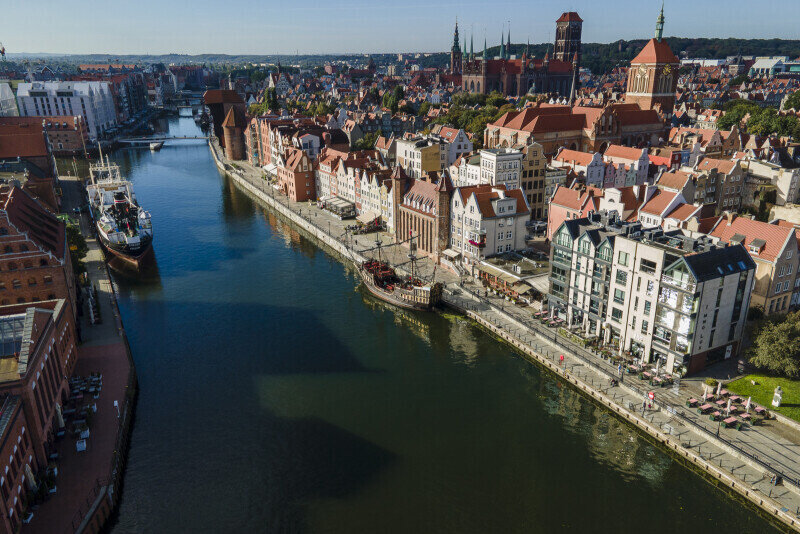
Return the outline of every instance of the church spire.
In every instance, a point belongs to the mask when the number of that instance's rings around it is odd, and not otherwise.
[[[507,40],[506,51],[506,59],[510,59],[511,54],[511,50],[510,29],[510,21],[509,23],[508,36]]]
[[[453,50],[460,50],[459,39],[459,34],[457,18],[456,19],[453,42]]]
[[[485,62],[488,58],[487,51],[487,42],[485,37],[484,42],[483,59]]]
[[[660,13],[657,19],[655,34],[655,39],[660,42],[663,38],[664,16],[664,4],[663,0],[662,1],[662,5]]]
[[[474,60],[474,32],[472,32],[470,38],[470,43],[469,60],[472,61]]]
[[[506,53],[503,31],[501,29],[500,55],[500,59],[505,59]]]

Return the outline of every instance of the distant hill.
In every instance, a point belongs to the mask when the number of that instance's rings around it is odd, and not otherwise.
[[[245,55],[211,54],[188,55],[183,54],[145,55],[90,54],[84,55],[33,54],[8,53],[9,60],[31,59],[51,63],[85,63],[118,62],[180,64],[223,64],[234,65],[246,63],[275,63],[279,61],[286,65],[316,66],[332,61],[347,61],[353,63],[366,63],[367,54],[333,55],[320,54],[308,55]],[[693,38],[669,37],[665,39],[678,56],[685,51],[685,57],[719,59],[735,54],[762,56],[779,55],[794,58],[800,57],[800,40],[719,38]],[[594,73],[600,74],[608,71],[618,64],[626,65],[648,41],[641,39],[628,41],[621,40],[611,43],[583,43],[583,65]],[[449,53],[422,54],[418,59],[414,54],[403,54],[423,67],[445,67],[449,61]],[[552,55],[552,43],[530,44],[530,54],[542,58],[549,49]],[[397,54],[370,54],[377,64],[396,63]],[[526,44],[511,44],[511,54],[521,55],[526,48]],[[498,56],[500,47],[495,45],[487,50],[490,56]],[[483,51],[481,47],[474,51],[479,58]]]

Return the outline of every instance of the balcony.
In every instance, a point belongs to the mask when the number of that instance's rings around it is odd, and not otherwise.
[[[696,286],[695,282],[685,281],[679,281],[671,277],[666,275],[662,275],[661,280],[662,283],[693,293],[695,292]]]

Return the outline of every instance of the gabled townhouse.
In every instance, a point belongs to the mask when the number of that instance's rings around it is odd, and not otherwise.
[[[450,211],[450,249],[461,255],[461,261],[466,266],[471,266],[490,256],[507,252],[521,250],[526,247],[526,222],[529,218],[529,208],[521,190],[508,190],[503,186],[483,185],[456,188],[452,193]]]
[[[724,243],[743,245],[756,264],[755,284],[750,305],[762,309],[766,314],[785,313],[790,308],[797,277],[799,256],[797,235],[793,227],[767,223],[740,216],[726,211],[709,233],[711,237]]]
[[[745,174],[739,160],[725,160],[705,157],[696,164],[694,171],[707,175],[706,183],[711,185],[706,185],[706,196],[708,196],[709,187],[713,187],[715,191],[715,200],[717,207],[717,213],[729,210],[739,210],[742,206],[742,193],[745,184],[744,180]]]
[[[605,162],[614,166],[615,170],[615,177],[614,182],[616,187],[621,187],[646,184],[648,180],[648,174],[650,161],[648,155],[647,149],[643,148],[634,148],[612,144],[607,148],[602,157]]]
[[[473,149],[473,144],[471,140],[464,130],[440,125],[435,125],[431,130],[431,135],[446,142],[447,146],[447,157],[446,164],[451,165],[461,156],[472,153]]]
[[[664,219],[676,208],[680,205],[685,204],[685,200],[680,193],[677,193],[656,189],[650,197],[640,207],[637,214],[637,220],[641,223],[644,228],[660,227],[664,224]]]
[[[568,168],[573,171],[576,175],[583,177],[583,181],[586,185],[601,188],[605,186],[606,166],[603,157],[599,152],[590,153],[562,148],[552,159],[550,163],[551,167],[564,168]]]

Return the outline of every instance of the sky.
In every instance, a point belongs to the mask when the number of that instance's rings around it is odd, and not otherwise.
[[[652,37],[662,0],[462,0],[104,0],[4,0],[0,22],[0,40],[10,53],[66,53],[153,54],[174,53],[281,54],[421,52],[449,51],[454,23],[457,16],[462,40],[474,32],[476,49],[482,48],[484,34],[490,46],[499,43],[501,32],[510,19],[512,43],[553,41],[556,18],[564,11],[576,11],[583,17],[583,42],[604,42]],[[767,38],[800,39],[800,0],[665,0],[665,36]]]

